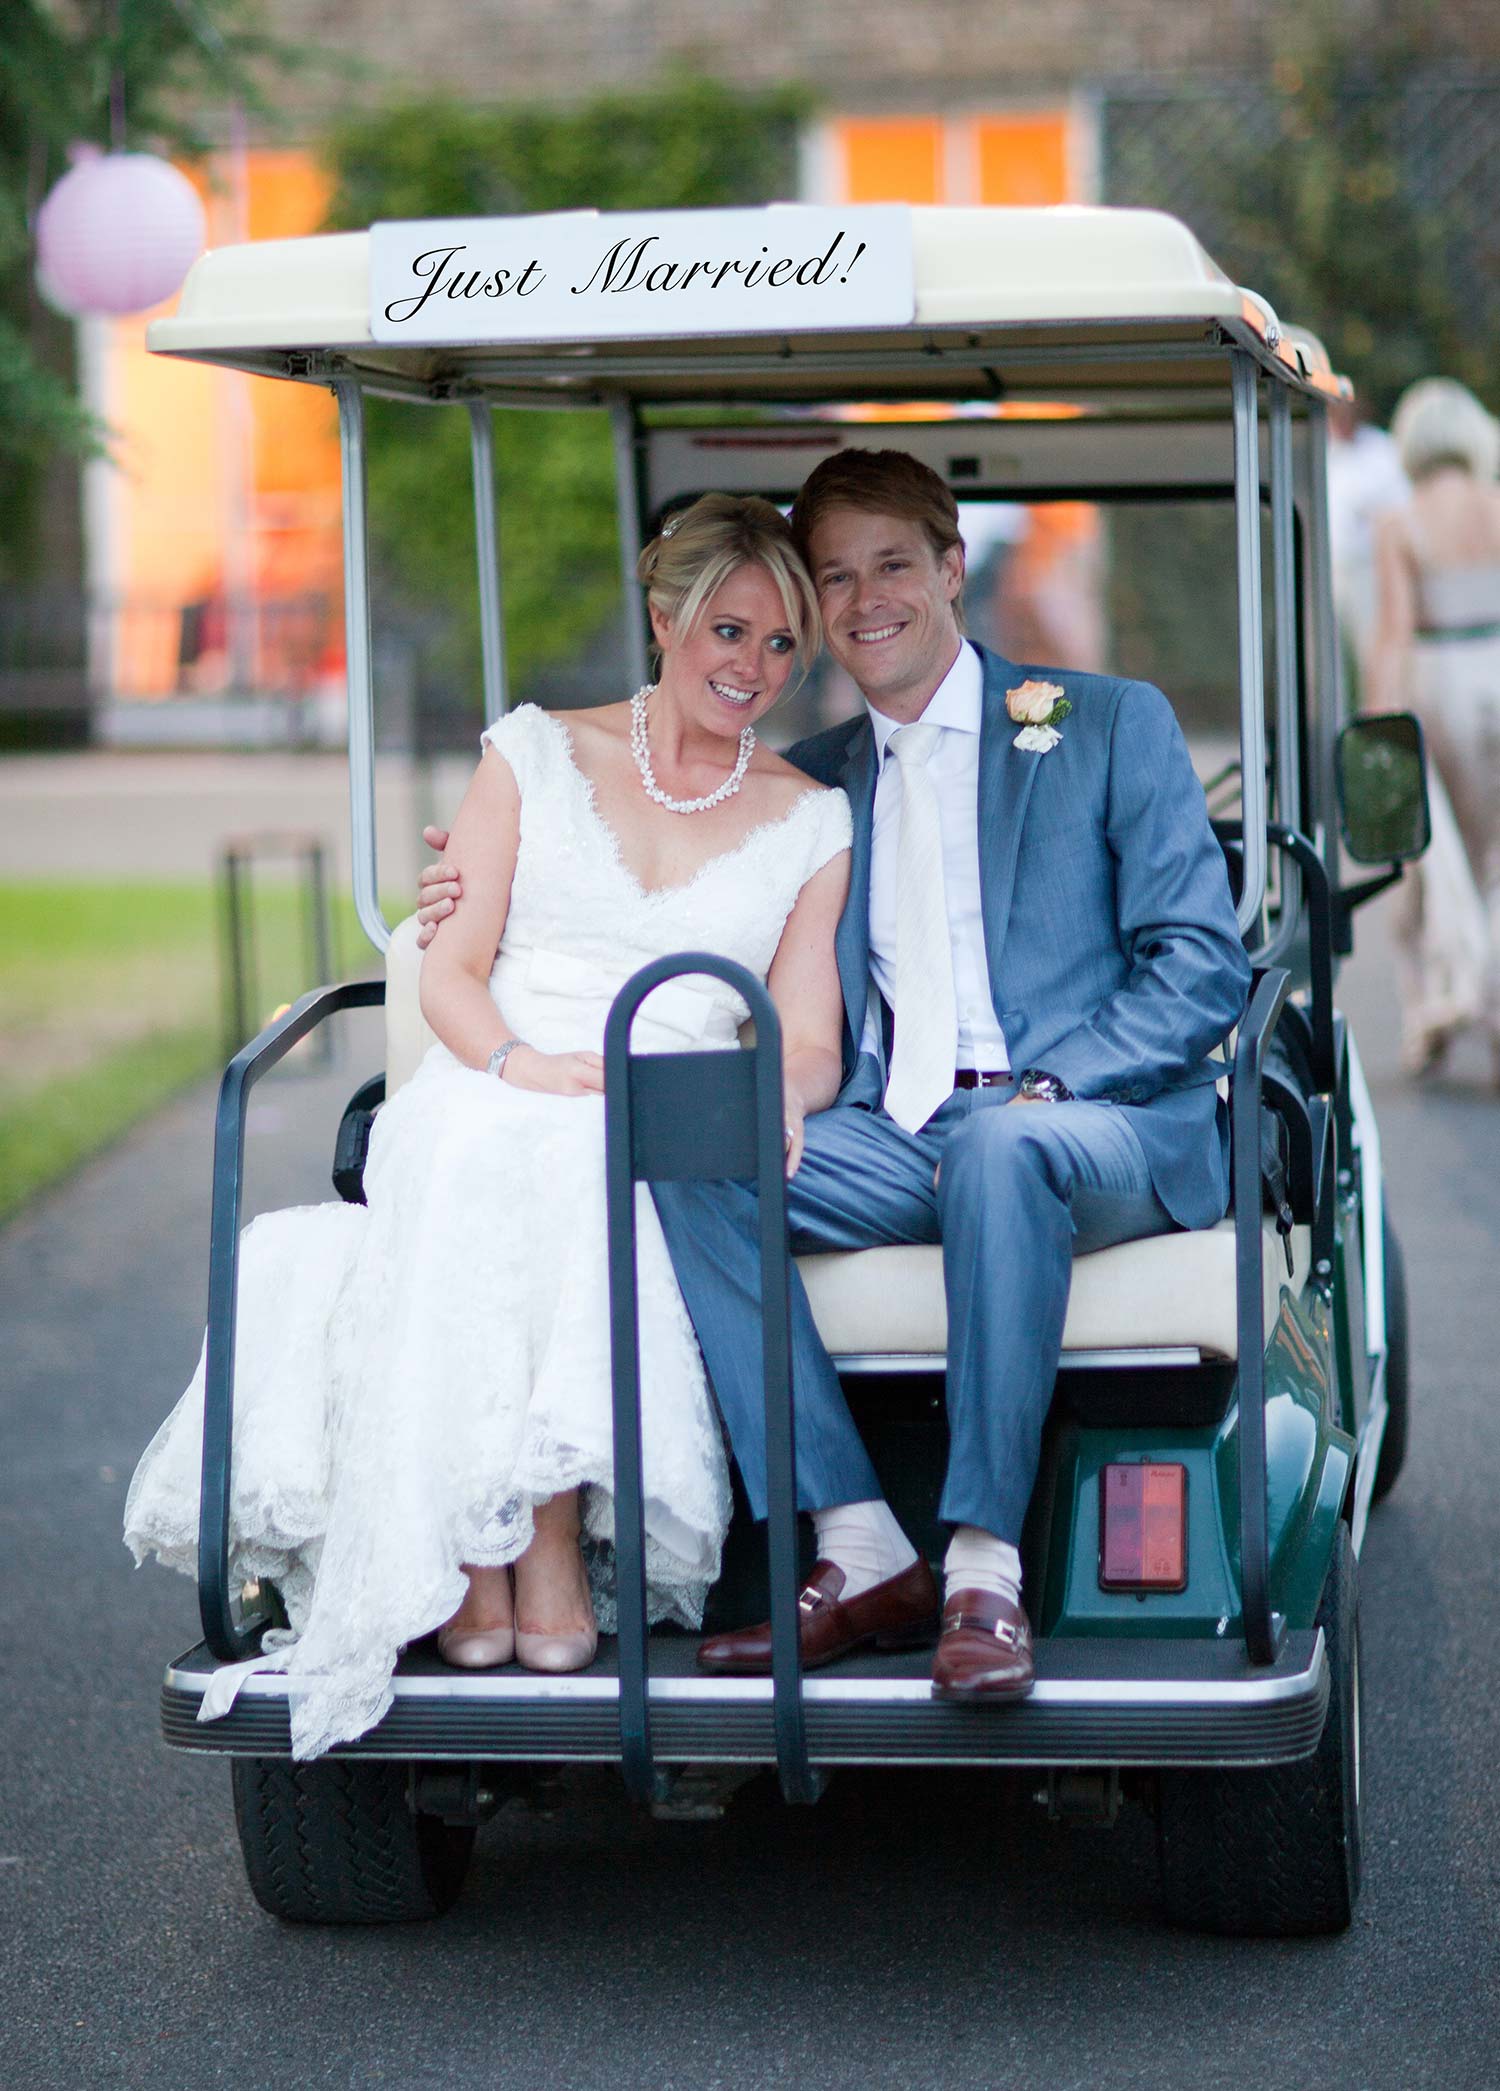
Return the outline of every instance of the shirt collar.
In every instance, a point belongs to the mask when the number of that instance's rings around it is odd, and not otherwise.
[[[957,731],[979,734],[982,723],[983,672],[979,655],[971,642],[963,640],[952,665],[920,716],[921,722]],[[902,724],[867,703],[867,710],[875,737],[877,772],[883,763],[890,740]]]

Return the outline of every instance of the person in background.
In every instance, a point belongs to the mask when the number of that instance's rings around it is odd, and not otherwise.
[[[1421,721],[1430,757],[1432,847],[1404,880],[1397,929],[1403,996],[1403,1065],[1417,1075],[1434,1069],[1457,1034],[1473,1026],[1487,1038],[1500,1083],[1500,487],[1500,426],[1468,389],[1449,379],[1422,380],[1402,395],[1392,431],[1412,492],[1405,506],[1379,519],[1375,532],[1377,611],[1363,682],[1364,710],[1413,709]]]
[[[1375,535],[1377,522],[1384,515],[1405,505],[1411,492],[1394,436],[1364,419],[1355,401],[1336,401],[1329,407],[1327,466],[1329,518],[1334,600],[1347,670],[1357,685],[1374,631],[1377,602]]]

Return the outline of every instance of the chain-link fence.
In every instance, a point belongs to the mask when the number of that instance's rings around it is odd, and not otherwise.
[[[1383,414],[1400,385],[1442,366],[1500,404],[1491,343],[1500,323],[1500,75],[1466,76],[1428,70],[1378,84],[1350,82],[1312,99],[1277,91],[1275,85],[1241,79],[1179,85],[1115,82],[1100,95],[1101,194],[1108,203],[1156,206],[1182,217],[1229,274],[1265,293],[1287,318],[1317,328]]]

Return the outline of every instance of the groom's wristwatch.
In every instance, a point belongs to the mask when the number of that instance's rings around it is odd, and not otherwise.
[[[1023,1099],[1058,1103],[1076,1100],[1072,1091],[1058,1078],[1042,1069],[1032,1068],[1023,1071],[1019,1079],[1017,1094]]]

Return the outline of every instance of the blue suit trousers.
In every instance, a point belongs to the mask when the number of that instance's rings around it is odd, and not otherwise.
[[[1144,1152],[1125,1112],[1104,1103],[1010,1105],[1005,1090],[957,1090],[920,1132],[911,1135],[880,1110],[839,1103],[807,1121],[804,1160],[787,1188],[792,1247],[798,1253],[941,1241],[949,1328],[946,1386],[951,1452],[939,1514],[1017,1543],[1035,1479],[1042,1431],[1060,1358],[1073,1255],[1176,1228],[1154,1191]],[[669,1247],[753,1511],[766,1514],[756,1194],[744,1184],[686,1182],[652,1186]],[[799,1506],[811,1511],[883,1493],[793,1270],[792,1322]]]

